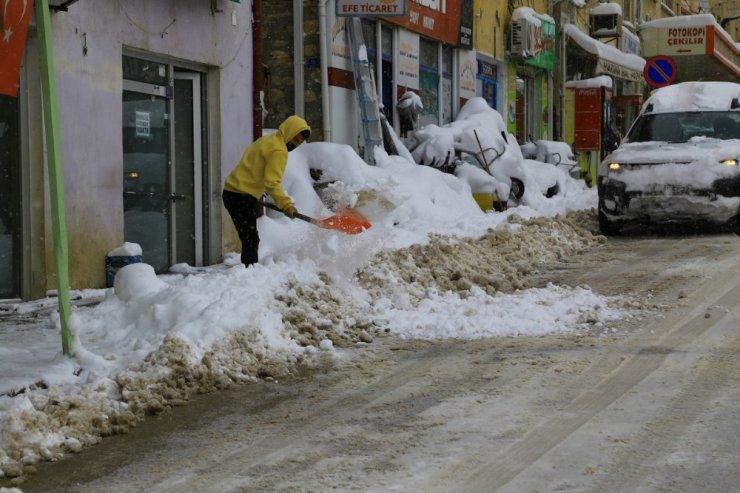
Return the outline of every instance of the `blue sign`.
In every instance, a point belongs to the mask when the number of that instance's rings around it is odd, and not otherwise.
[[[666,86],[674,83],[677,77],[677,69],[675,61],[671,57],[659,55],[647,60],[643,70],[644,78],[649,85],[655,88]]]

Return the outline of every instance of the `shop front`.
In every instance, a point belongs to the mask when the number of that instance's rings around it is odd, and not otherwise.
[[[592,38],[572,24],[566,24],[563,28],[566,39],[566,90],[564,96],[564,138],[572,147],[587,182],[591,183],[595,177],[595,170],[598,163],[618,142],[639,112],[645,85],[643,71],[646,60],[632,53],[626,53],[617,48]],[[587,125],[580,132],[575,130],[574,122],[583,123],[586,114],[596,123]]]
[[[537,13],[530,8],[522,7],[513,11],[509,34],[509,50],[511,55],[507,72],[507,99],[509,106],[506,111],[508,131],[515,135],[519,143],[549,138],[551,131],[550,127],[551,113],[550,97],[552,85],[552,72],[556,64],[555,47],[555,37],[556,33],[554,20],[549,16]]]
[[[445,124],[453,120],[462,102],[474,95],[468,86],[476,80],[469,64],[472,28],[472,2],[408,2],[406,16],[362,16],[362,35],[376,88],[375,97],[381,110],[398,134],[429,124]],[[330,9],[328,13],[330,40],[328,66],[328,104],[326,110],[329,114],[332,142],[352,145],[362,155],[362,124],[355,89],[351,47],[348,26],[351,18]],[[396,111],[397,101],[408,91],[416,92],[423,104],[423,109],[412,122]]]
[[[401,32],[406,31],[413,34],[404,37],[418,37],[418,87],[410,87],[398,83],[396,99],[400,98],[408,89],[419,93],[424,107],[419,119],[419,125],[436,124],[443,124],[451,122],[458,109],[458,102],[455,95],[460,93],[457,85],[459,48],[468,49],[472,48],[471,39],[472,25],[461,26],[464,17],[466,25],[472,23],[472,3],[455,1],[453,2],[408,2],[408,16],[388,18],[389,22],[398,26]],[[406,65],[413,64],[411,60],[407,58]],[[410,46],[417,46],[414,40]]]

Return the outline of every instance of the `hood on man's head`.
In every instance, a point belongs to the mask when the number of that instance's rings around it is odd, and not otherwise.
[[[296,115],[292,115],[282,122],[279,127],[278,130],[286,144],[299,134],[307,131],[310,136],[311,129],[307,122],[302,118]]]

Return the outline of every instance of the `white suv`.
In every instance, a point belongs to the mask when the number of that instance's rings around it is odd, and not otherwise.
[[[617,235],[626,223],[678,223],[699,221],[736,227],[740,208],[740,84],[728,82],[686,82],[656,89],[645,102],[640,114],[617,149],[600,162],[598,177],[598,213],[601,232],[606,235]]]

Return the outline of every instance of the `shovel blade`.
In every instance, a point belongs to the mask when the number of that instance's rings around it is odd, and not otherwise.
[[[358,234],[363,232],[371,227],[371,223],[363,216],[357,212],[348,210],[336,215],[323,219],[319,221],[321,227],[335,230],[350,234]]]

